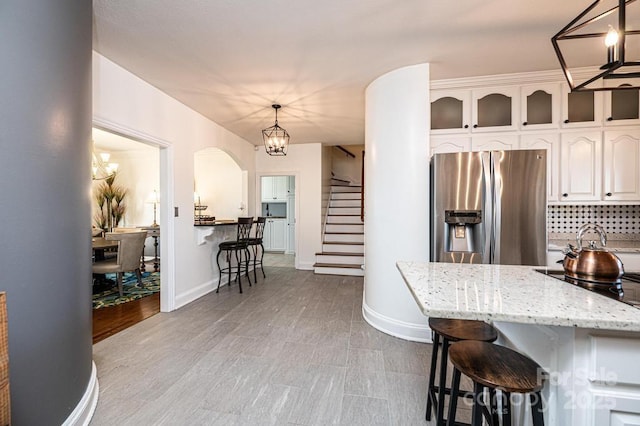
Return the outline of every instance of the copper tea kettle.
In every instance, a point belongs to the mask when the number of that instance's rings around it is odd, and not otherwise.
[[[570,245],[564,250],[565,257],[563,261],[565,276],[580,280],[598,283],[614,283],[618,282],[624,273],[623,265],[621,261],[614,253],[610,252],[605,248],[607,240],[606,234],[603,228],[598,224],[588,223],[581,226],[578,231],[577,238],[577,248]],[[597,247],[595,241],[589,241],[589,248],[583,248],[582,238],[585,232],[591,229],[595,230],[600,236],[601,247]]]

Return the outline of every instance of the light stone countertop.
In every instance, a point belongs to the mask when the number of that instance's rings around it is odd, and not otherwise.
[[[398,261],[397,266],[420,309],[427,316],[463,319],[507,322],[613,330],[640,331],[640,309],[634,307],[537,272],[533,269],[545,269],[541,267],[500,265],[482,265]]]

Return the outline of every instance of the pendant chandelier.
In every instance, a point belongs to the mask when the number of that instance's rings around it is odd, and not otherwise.
[[[589,91],[635,89],[640,88],[637,82],[625,80],[629,83],[618,87],[605,84],[599,85],[601,79],[603,82],[614,79],[627,79],[640,77],[640,58],[634,58],[630,60],[626,56],[630,48],[637,52],[639,47],[640,39],[640,30],[630,30],[627,21],[627,6],[636,0],[596,0],[552,38],[552,43],[564,74],[570,86],[572,91]],[[589,46],[592,50],[594,45],[588,44],[589,39],[596,39],[595,53],[605,62],[595,74],[581,82],[576,82],[567,64],[566,53],[573,53],[565,49],[565,54],[560,47],[559,41],[568,41],[573,46],[577,46],[579,42],[583,42],[582,46]]]
[[[101,180],[108,179],[114,177],[118,169],[118,163],[109,162],[110,157],[110,153],[102,153],[96,154],[94,150],[92,153],[92,180]]]
[[[285,156],[288,148],[290,136],[286,130],[278,125],[277,114],[282,105],[274,104],[272,106],[275,110],[275,124],[272,126],[262,130],[262,134],[266,152],[270,155],[275,156]]]

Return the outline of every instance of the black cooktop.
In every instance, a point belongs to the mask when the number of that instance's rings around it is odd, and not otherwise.
[[[537,272],[541,273],[594,292],[610,298],[630,305],[640,309],[640,273],[625,273],[619,284],[598,284],[580,280],[565,276],[563,270],[558,270],[536,269]]]

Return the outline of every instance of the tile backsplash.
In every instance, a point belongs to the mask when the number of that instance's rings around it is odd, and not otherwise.
[[[604,227],[606,234],[640,234],[640,205],[549,205],[547,213],[547,227],[549,233],[576,233],[581,225],[588,222],[596,223]]]

